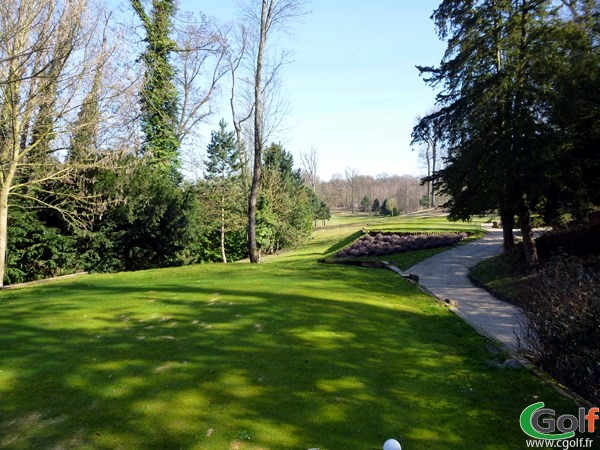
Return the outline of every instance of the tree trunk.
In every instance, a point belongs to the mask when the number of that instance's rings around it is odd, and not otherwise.
[[[432,207],[433,202],[432,185],[432,181],[430,180],[431,181],[427,181],[426,185],[427,191],[427,196],[428,200],[430,203],[429,207]],[[431,161],[429,152],[429,148],[427,148],[426,155],[427,173],[427,177],[430,178],[432,173],[431,170]]]
[[[226,254],[225,249],[225,211],[223,207],[221,209],[221,248],[222,262],[226,264],[227,262]],[[224,199],[221,200],[224,201]]]
[[[4,185],[0,193],[0,286],[3,286],[6,263],[7,241],[7,230],[8,208],[8,201],[9,185]]]
[[[431,158],[432,162],[431,175],[435,174],[436,169],[437,147],[437,142],[435,136],[432,145],[432,151]],[[432,178],[430,187],[431,191],[431,195],[430,208],[435,208],[435,182],[433,178]]]
[[[257,263],[259,260],[258,249],[256,239],[256,212],[261,170],[261,153],[259,149],[255,149],[254,165],[252,183],[249,197],[248,208],[248,252],[251,263]]]
[[[510,210],[501,210],[501,218],[503,233],[503,246],[505,251],[509,251],[515,246],[513,230],[515,225],[514,220],[514,211]]]
[[[525,258],[528,267],[536,267],[539,263],[539,261],[531,224],[531,219],[529,210],[526,206],[522,206],[519,213],[519,220],[523,241],[523,246]]]
[[[263,62],[268,30],[270,26],[270,10],[266,0],[262,0],[262,6],[260,32],[260,36],[256,63],[254,85],[255,108],[254,115],[254,161],[252,185],[249,198],[248,217],[248,251],[251,264],[259,262],[259,256],[256,238],[256,209],[261,175],[262,161],[263,131],[263,91],[262,86]]]
[[[3,286],[4,278],[6,267],[7,243],[9,197],[10,191],[17,168],[18,154],[18,150],[14,146],[11,150],[9,145],[8,147],[3,147],[2,150],[12,154],[12,161],[7,164],[8,168],[7,172],[0,172],[0,286]],[[20,132],[18,125],[14,134],[18,136]]]

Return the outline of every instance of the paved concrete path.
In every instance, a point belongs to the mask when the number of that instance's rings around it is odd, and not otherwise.
[[[434,256],[410,268],[407,272],[419,275],[419,283],[429,291],[442,300],[449,299],[455,300],[459,303],[453,310],[480,333],[502,343],[513,350],[517,348],[517,335],[520,331],[521,311],[515,307],[494,297],[484,290],[473,285],[467,276],[469,268],[486,258],[499,254],[502,250],[502,230],[494,229],[486,228],[487,234],[481,239]]]

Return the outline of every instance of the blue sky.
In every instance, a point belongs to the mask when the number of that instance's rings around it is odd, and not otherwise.
[[[434,105],[434,93],[419,76],[415,65],[436,65],[442,57],[445,44],[437,39],[433,22],[429,19],[439,0],[313,0],[308,14],[293,24],[293,32],[280,37],[282,46],[292,51],[293,61],[284,68],[284,92],[290,103],[290,112],[285,121],[285,129],[275,138],[293,153],[298,165],[300,152],[308,152],[313,145],[318,149],[320,176],[328,180],[333,173],[343,173],[348,166],[366,175],[391,174],[419,174],[423,172],[417,157],[418,151],[410,148],[410,133],[417,115],[421,115]],[[181,0],[181,9],[203,12],[225,23],[237,18],[237,0],[211,0],[203,1]],[[211,119],[215,129],[221,116],[228,118],[228,110],[224,108]]]

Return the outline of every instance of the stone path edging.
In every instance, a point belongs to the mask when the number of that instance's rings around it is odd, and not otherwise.
[[[485,290],[475,286],[468,278],[469,269],[484,259],[494,256],[502,252],[502,230],[488,228],[486,235],[482,238],[470,243],[436,255],[410,268],[407,272],[417,275],[419,279],[419,284],[428,292],[447,304],[451,310],[461,317],[481,334],[495,341],[512,350],[517,350],[521,333],[522,313],[518,308],[494,297]]]

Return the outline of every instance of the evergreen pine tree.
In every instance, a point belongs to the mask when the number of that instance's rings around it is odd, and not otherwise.
[[[97,148],[98,131],[100,118],[100,85],[102,77],[102,71],[98,68],[95,74],[90,92],[86,96],[80,108],[73,130],[68,156],[69,162],[73,163],[80,162],[95,152]]]
[[[236,212],[240,212],[237,216],[241,217],[243,204],[241,186],[241,175],[242,163],[239,157],[238,148],[234,131],[226,131],[227,123],[221,119],[218,131],[212,131],[211,140],[207,148],[207,155],[205,176],[210,193],[214,199],[219,217],[221,255],[223,263],[227,262],[225,243],[225,237],[229,222],[235,222]]]
[[[365,195],[362,200],[361,202],[361,206],[364,212],[368,212],[370,211],[371,203],[369,198],[368,195]]]
[[[388,199],[385,199],[381,207],[379,212],[381,216],[385,216],[393,214],[392,213],[392,209],[389,203]]]
[[[529,265],[537,265],[537,256],[531,229],[530,213],[548,202],[549,187],[562,169],[556,160],[556,154],[549,143],[554,141],[555,128],[550,123],[555,66],[563,50],[557,44],[554,34],[553,20],[554,8],[550,1],[526,0],[497,0],[489,2],[459,2],[443,0],[433,15],[440,37],[448,40],[448,47],[439,67],[419,67],[420,72],[429,76],[427,80],[432,86],[443,88],[436,98],[440,109],[422,119],[413,131],[413,136],[419,141],[420,131],[429,127],[437,128],[449,152],[445,168],[435,173],[428,181],[441,181],[440,191],[450,196],[450,218],[464,220],[476,215],[498,210],[502,218],[506,249],[515,245],[512,230],[515,213],[519,218],[525,256]]]
[[[373,204],[371,210],[374,213],[378,214],[381,208],[379,200],[376,198],[373,202]]]

